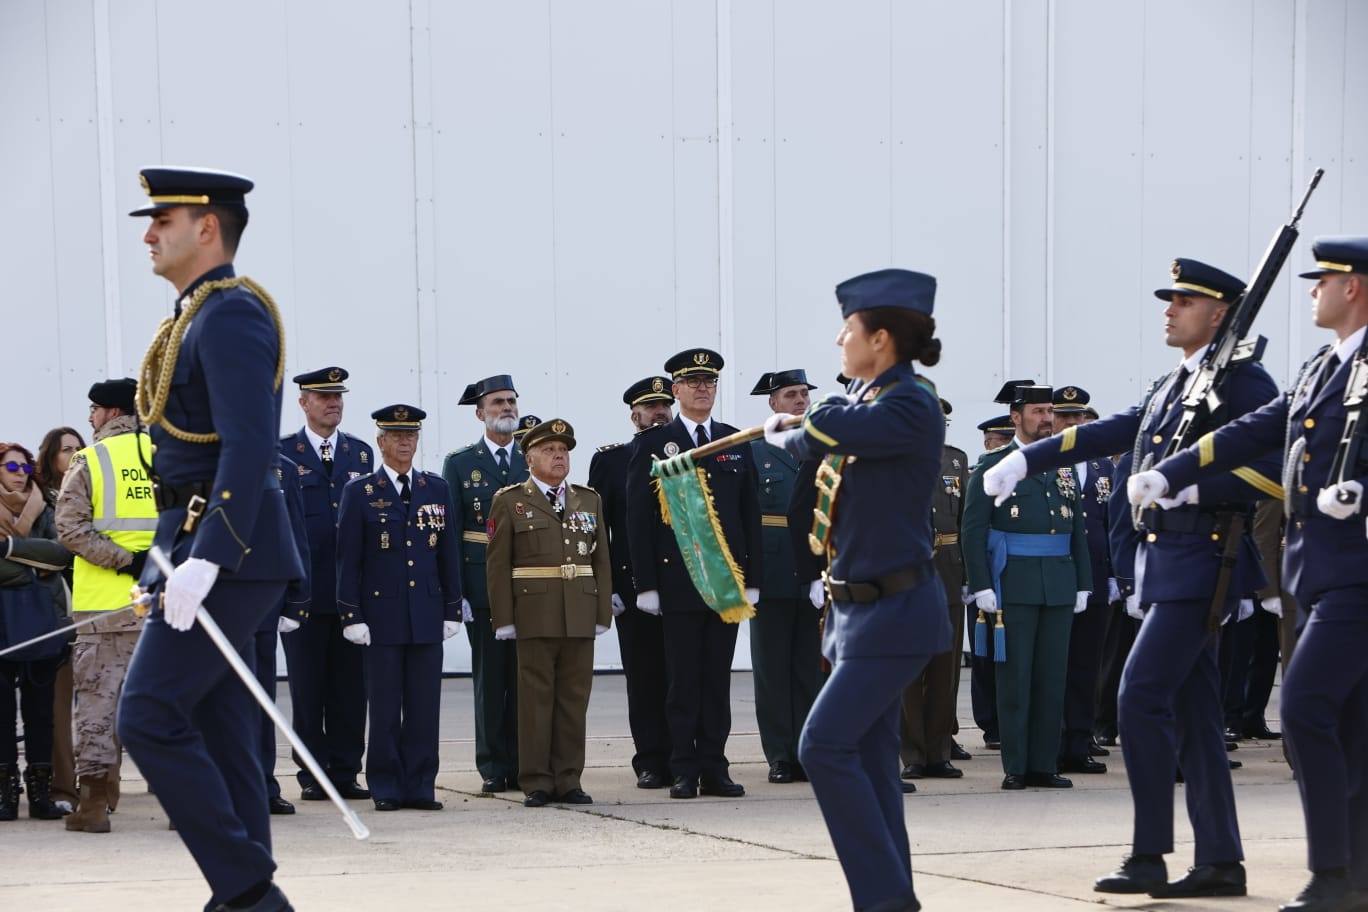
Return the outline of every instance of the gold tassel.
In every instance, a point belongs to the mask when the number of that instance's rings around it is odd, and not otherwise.
[[[668,526],[672,526],[671,516],[668,501],[662,485],[662,479],[654,478],[651,483],[655,491],[659,505],[662,523]]]
[[[708,519],[724,556],[737,590],[742,593],[743,600],[741,605],[730,607],[719,612],[720,616],[725,623],[738,623],[756,616],[755,606],[745,600],[744,577],[728,545],[716,510],[713,496],[707,483],[707,472],[701,467],[695,470],[701,490],[704,496]]]

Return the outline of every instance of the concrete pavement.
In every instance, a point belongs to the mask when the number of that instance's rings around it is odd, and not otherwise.
[[[623,678],[596,677],[590,713],[586,789],[598,802],[590,807],[525,810],[516,794],[482,798],[474,766],[469,679],[445,681],[439,792],[445,811],[376,814],[368,801],[355,804],[373,833],[366,842],[354,841],[330,804],[297,802],[298,815],[272,819],[279,882],[299,910],[535,909],[652,910],[744,909],[829,910],[849,908],[848,894],[815,802],[807,785],[770,786],[755,727],[751,675],[739,672],[733,679],[733,777],[749,790],[742,800],[671,801],[665,792],[637,790],[631,772]],[[1163,901],[1100,896],[1090,891],[1093,878],[1114,868],[1128,848],[1132,809],[1118,750],[1106,759],[1112,771],[1102,776],[1074,776],[1074,790],[1002,793],[998,755],[984,750],[977,729],[965,728],[960,739],[974,755],[961,780],[924,781],[906,804],[917,892],[927,910],[1075,910],[1102,906],[1159,910],[1272,910],[1300,889],[1306,878],[1303,827],[1296,791],[1278,743],[1245,743],[1234,756],[1245,763],[1234,775],[1252,893],[1245,899]],[[198,871],[129,763],[122,802],[110,836],[65,833],[60,823],[27,820],[0,825],[0,908],[39,912],[46,910],[200,909],[208,896]],[[1191,864],[1191,834],[1177,787],[1178,850],[1168,858],[1172,877]],[[277,769],[287,798],[298,799],[287,750],[282,749]],[[959,719],[969,721],[967,673]]]

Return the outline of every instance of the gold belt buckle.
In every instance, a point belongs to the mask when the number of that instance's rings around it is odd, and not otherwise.
[[[193,533],[196,526],[204,511],[207,501],[203,496],[197,494],[192,496],[187,506],[187,512],[185,520],[181,530],[187,534]]]
[[[572,563],[560,565],[560,574],[562,579],[567,581],[572,580],[576,577],[577,571],[576,565]]]

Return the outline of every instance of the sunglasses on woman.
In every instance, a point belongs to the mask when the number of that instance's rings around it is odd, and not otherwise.
[[[31,475],[34,470],[33,466],[28,463],[21,463],[13,461],[9,461],[2,464],[5,469],[12,473],[16,473],[21,472],[27,475]]]

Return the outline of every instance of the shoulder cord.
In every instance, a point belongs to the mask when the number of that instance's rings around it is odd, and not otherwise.
[[[207,282],[199,286],[179,316],[163,319],[141,364],[137,393],[136,411],[140,422],[149,426],[160,425],[171,437],[193,444],[212,444],[221,440],[217,433],[193,433],[174,426],[165,416],[174,369],[187,328],[211,293],[243,285],[259,298],[271,317],[278,335],[279,350],[273,385],[274,391],[281,388],[286,364],[285,333],[282,317],[272,297],[255,280],[243,276]]]

